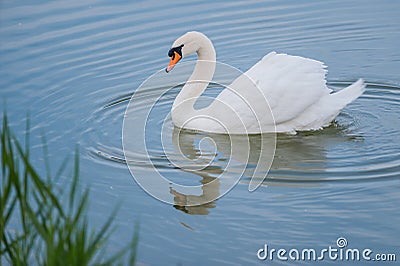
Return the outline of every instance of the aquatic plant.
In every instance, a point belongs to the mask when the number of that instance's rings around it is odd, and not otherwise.
[[[73,170],[66,184],[60,183],[60,176],[64,175],[67,161],[62,164],[55,176],[51,176],[50,172],[46,166],[47,175],[44,179],[33,166],[30,159],[29,133],[26,133],[25,148],[10,130],[7,115],[4,113],[1,131],[1,176],[0,199],[0,234],[1,239],[0,254],[0,264],[5,263],[13,265],[110,265],[135,264],[137,243],[138,243],[138,228],[136,227],[132,240],[126,247],[111,254],[106,249],[107,242],[113,231],[113,220],[117,209],[112,212],[106,222],[97,230],[89,225],[89,220],[86,213],[88,207],[89,189],[81,189],[78,184],[79,176],[79,156],[76,150]],[[44,156],[48,167],[48,161],[46,148],[44,148]],[[29,121],[25,132],[29,132]]]

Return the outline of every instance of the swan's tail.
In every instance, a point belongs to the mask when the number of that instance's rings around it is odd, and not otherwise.
[[[336,106],[341,109],[362,95],[365,90],[366,86],[362,78],[356,81],[356,82],[349,86],[331,95],[335,100],[335,102],[340,106]]]

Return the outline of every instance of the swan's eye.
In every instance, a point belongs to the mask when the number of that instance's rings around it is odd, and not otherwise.
[[[173,48],[169,50],[168,55],[169,57],[173,57],[174,55],[174,48]]]
[[[168,52],[168,56],[173,58],[175,54],[175,52],[179,54],[181,57],[182,55],[182,47],[184,46],[182,43],[182,45],[175,47],[171,48]]]

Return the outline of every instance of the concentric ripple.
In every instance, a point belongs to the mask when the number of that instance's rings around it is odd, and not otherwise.
[[[265,184],[273,183],[322,182],[337,182],[360,181],[395,178],[400,175],[400,138],[398,132],[398,117],[400,117],[400,88],[389,84],[367,83],[367,90],[360,98],[343,110],[331,126],[322,130],[314,132],[301,132],[296,135],[279,134],[277,138],[277,148],[272,167]],[[92,141],[89,151],[99,163],[115,162],[115,166],[126,164],[124,158],[119,135],[105,130],[110,120],[122,120],[125,108],[132,94],[126,94],[105,103],[93,116],[92,127],[103,130],[91,135]],[[147,131],[149,142],[155,144],[150,147],[151,160],[155,167],[168,172],[173,176],[181,170],[173,165],[165,155],[161,145],[159,131],[155,130]],[[207,154],[212,161],[211,167],[202,170],[202,174],[215,175],[217,169],[223,169],[229,159],[224,152],[229,144],[228,138],[220,135],[210,135],[221,150],[211,151]],[[178,87],[169,91],[158,103],[150,118],[153,124],[159,125],[159,130],[164,122],[161,118],[167,115],[180,88]],[[199,141],[210,134],[187,131],[183,134],[189,143],[186,148],[189,156],[194,156],[207,153],[200,153]],[[260,149],[260,135],[250,136],[251,154]],[[349,85],[352,81],[328,82],[329,87],[339,90]],[[144,164],[143,154],[137,153],[135,157],[135,167],[147,168],[153,166]],[[144,104],[135,105],[134,110],[138,116],[143,115],[146,99],[146,93],[141,96]],[[212,98],[219,92],[210,87],[205,93]],[[256,166],[250,162],[247,166],[246,172],[250,175]],[[166,88],[153,88],[148,93],[159,93]],[[172,135],[174,130],[172,121],[166,121]],[[169,152],[173,154],[174,150],[171,143]],[[244,177],[243,183],[249,182],[249,178]]]

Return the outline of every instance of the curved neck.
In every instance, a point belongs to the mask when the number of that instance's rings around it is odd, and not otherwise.
[[[214,48],[210,40],[204,36],[204,37],[197,41],[200,48],[197,51],[198,58],[193,72],[176,98],[173,104],[171,112],[172,119],[175,125],[181,127],[202,110],[195,110],[194,105],[197,99],[206,89],[214,74],[216,62],[216,56]]]

